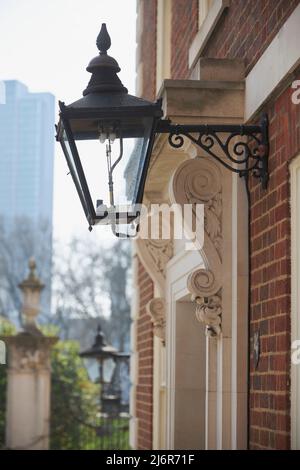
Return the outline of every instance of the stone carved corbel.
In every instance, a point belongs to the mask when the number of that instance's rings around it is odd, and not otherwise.
[[[196,316],[199,321],[204,322],[207,328],[206,331],[209,336],[218,336],[221,332],[222,306],[222,194],[221,173],[216,163],[206,157],[197,157],[184,162],[178,167],[173,176],[171,187],[171,196],[174,202],[182,205],[187,204],[204,204],[204,241],[203,246],[200,251],[204,262],[205,268],[197,269],[188,277],[187,286],[192,295],[192,300],[196,302]]]
[[[203,298],[199,297],[196,300],[197,305],[196,308],[196,316],[199,321],[205,323],[207,328],[206,331],[208,336],[216,336],[220,335],[221,331],[221,315],[222,311],[221,302],[221,297],[217,295],[214,295],[207,298]]]
[[[165,294],[164,290],[165,290],[166,265],[173,255],[173,240],[155,239],[145,239],[137,238],[135,243],[138,256],[143,264],[146,268],[155,284],[162,298]]]
[[[206,333],[210,336],[218,336],[221,332],[222,297],[221,283],[220,279],[216,278],[211,270],[199,269],[190,274],[187,282],[188,288],[192,295],[192,300],[196,302],[196,317],[198,320],[206,325]]]
[[[165,344],[165,333],[166,323],[165,302],[164,298],[165,294],[166,265],[173,255],[173,239],[160,239],[142,238],[138,237],[135,241],[137,255],[149,274],[155,286],[158,297],[151,299],[147,305],[147,311],[151,318],[154,328],[154,334],[161,339],[164,346]]]
[[[154,334],[161,339],[163,345],[165,345],[165,335],[166,321],[166,317],[165,300],[162,298],[154,298],[148,302],[146,308],[147,312],[150,316],[154,327]]]
[[[206,331],[209,336],[218,336],[221,332],[222,297],[222,294],[220,272],[215,273],[208,269],[199,269],[190,274],[187,283],[188,288],[192,295],[192,300],[196,302],[196,316],[198,320],[205,323],[206,327]]]

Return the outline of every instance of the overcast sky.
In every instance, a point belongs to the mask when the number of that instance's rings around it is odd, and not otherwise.
[[[31,92],[51,92],[58,99],[67,104],[80,98],[91,76],[85,69],[89,62],[97,53],[95,42],[102,22],[106,22],[113,43],[109,52],[118,62],[121,69],[119,76],[129,92],[134,94],[135,74],[135,54],[136,0],[0,0],[0,80],[15,79],[25,83]],[[54,237],[65,242],[74,234],[86,234],[87,224],[70,176],[67,176],[67,169],[60,148],[56,144],[55,159],[54,213]],[[91,242],[95,236],[103,238],[105,229],[96,226],[90,236]]]

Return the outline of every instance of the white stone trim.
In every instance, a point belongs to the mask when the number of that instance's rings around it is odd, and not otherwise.
[[[212,3],[215,1],[213,0],[198,0],[198,31],[205,20],[207,16],[208,12],[211,7]]]
[[[290,16],[286,21],[246,78],[245,113],[245,121],[250,120],[257,112],[287,75],[293,71],[300,63],[300,5],[298,5]]]
[[[156,450],[160,449],[160,427],[159,423],[160,413],[160,402],[159,398],[160,382],[160,349],[160,341],[155,335],[153,338],[153,403],[152,424],[153,430],[152,445],[152,449]]]
[[[189,300],[190,294],[187,288],[187,278],[191,272],[200,266],[204,266],[202,258],[198,252],[189,252],[183,251],[182,256],[178,256],[170,261],[167,266],[167,293],[166,297],[167,301],[166,347],[166,385],[167,399],[166,408],[167,412],[166,435],[166,449],[172,450],[175,449],[175,413],[176,391],[175,382],[176,370],[176,310],[178,301]],[[201,336],[199,333],[199,341]],[[201,326],[199,323],[199,330]]]
[[[300,155],[293,160],[290,166],[291,202],[291,343],[295,340],[300,338],[300,251],[299,246],[300,230]],[[300,426],[299,411],[300,389],[300,365],[295,365],[291,364],[291,445],[292,449],[300,449]]]
[[[132,305],[131,306],[131,316],[132,324],[131,322],[130,343],[131,348],[130,365],[130,381],[131,385],[130,390],[130,416],[129,436],[130,446],[133,450],[137,448],[137,439],[138,421],[136,415],[136,388],[138,373],[137,369],[138,365],[138,356],[136,340],[136,336],[137,334],[136,329],[139,310],[139,288],[137,280],[138,274],[138,261],[135,252],[135,243],[132,244],[133,250],[132,259],[133,285],[135,286]]]
[[[170,78],[171,72],[171,11],[172,9],[171,0],[158,0],[157,5],[157,27],[156,50],[156,92],[158,92],[161,86],[164,79]]]
[[[213,32],[221,16],[226,8],[228,8],[230,3],[229,0],[214,0],[211,6],[205,19],[201,25],[190,47],[189,52],[189,69],[194,67],[202,52]]]
[[[237,251],[238,243],[238,223],[237,219],[238,215],[238,180],[237,182],[238,175],[235,175],[232,180],[232,275],[233,279],[232,286],[232,333],[231,356],[231,381],[232,385],[231,404],[231,449],[236,450],[237,448],[237,372],[237,333],[238,335],[237,319],[238,311],[237,313],[238,294],[237,296],[238,283],[237,278],[238,274],[237,270],[238,260],[238,255]]]
[[[153,353],[153,441],[152,450],[165,449],[165,426],[166,422],[165,409],[165,379],[164,375],[165,369],[165,348],[162,344],[159,338],[154,336]]]

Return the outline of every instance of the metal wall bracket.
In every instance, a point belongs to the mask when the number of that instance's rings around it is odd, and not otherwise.
[[[236,172],[241,176],[247,177],[250,173],[255,177],[260,179],[263,190],[267,188],[269,178],[268,165],[269,144],[268,137],[268,119],[265,113],[261,118],[259,125],[222,125],[217,124],[201,125],[180,125],[174,124],[169,120],[160,120],[155,132],[169,134],[168,140],[170,145],[175,148],[179,148],[183,146],[185,137],[190,140],[232,172]]]

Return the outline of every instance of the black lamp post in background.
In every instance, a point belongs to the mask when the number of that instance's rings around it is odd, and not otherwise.
[[[107,344],[103,332],[99,323],[93,346],[81,352],[80,356],[85,359],[93,359],[97,361],[99,366],[100,404],[100,408],[99,421],[97,420],[96,430],[98,438],[100,438],[100,449],[106,449],[123,448],[128,446],[129,419],[128,408],[128,404],[124,405],[122,402],[122,387],[119,362],[128,361],[129,357],[129,353],[120,352],[112,346]],[[113,360],[114,364],[110,380],[104,379],[107,371],[106,366],[109,360]]]
[[[121,395],[121,391],[114,396],[107,397],[105,393],[106,392],[105,387],[107,383],[104,376],[104,367],[106,362],[110,359],[114,359],[116,362],[119,352],[112,346],[107,344],[103,333],[100,324],[99,324],[97,329],[97,333],[95,337],[94,343],[91,348],[89,348],[81,352],[80,355],[83,358],[92,359],[97,360],[99,368],[100,399],[101,412],[106,412],[105,408],[104,403],[111,400],[115,402],[115,409],[116,407],[120,408]]]

